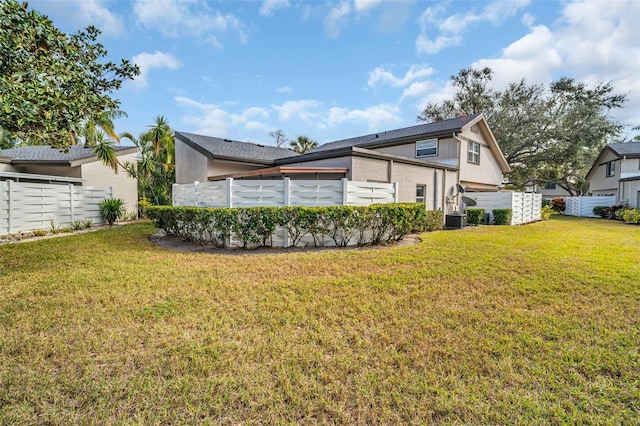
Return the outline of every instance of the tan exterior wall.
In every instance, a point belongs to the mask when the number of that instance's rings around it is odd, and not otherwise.
[[[468,145],[465,139],[461,143],[460,168],[460,180],[463,185],[468,185],[473,187],[473,184],[500,186],[502,182],[502,174],[500,166],[490,148],[481,134],[475,132],[470,129],[466,129],[461,133],[464,137],[480,144],[480,157],[479,164],[469,163],[467,159]]]
[[[346,176],[342,174],[323,174],[319,176],[319,179],[325,180],[330,179],[341,179],[345,177],[352,180],[357,180],[352,178],[352,157],[348,156],[326,159],[286,164],[286,167],[335,167],[348,169]],[[309,179],[308,175],[301,177],[304,179]],[[296,178],[296,175],[291,175],[290,178]],[[315,179],[315,175],[314,177],[311,179]]]
[[[81,176],[85,181],[82,186],[103,187],[111,187],[113,190],[113,197],[122,199],[125,203],[125,207],[128,213],[137,213],[138,209],[138,201],[137,180],[130,177],[123,168],[119,166],[117,175],[111,168],[106,166],[99,161],[87,163],[80,166],[81,172]],[[137,161],[137,153],[118,156],[119,163],[129,162],[132,163]]]
[[[616,160],[617,156],[612,152],[608,150],[604,157],[600,160],[600,164],[597,165],[590,179],[589,185],[589,189],[594,195],[609,194],[617,194],[618,182],[620,174],[620,160],[616,164],[615,176],[606,177],[606,163],[610,161]]]
[[[0,172],[18,172],[17,168],[16,170],[12,165],[5,163],[1,163],[0,161]]]
[[[176,182],[179,184],[192,183],[196,181],[203,182],[207,182],[207,176],[208,158],[199,152],[187,145],[176,137],[175,145]]]
[[[432,161],[448,161],[452,164],[456,164],[457,158],[457,142],[454,138],[438,139],[438,155],[426,157],[418,157],[421,159]],[[416,142],[409,143],[395,146],[386,147],[375,149],[377,151],[409,158],[416,159]]]
[[[239,162],[227,161],[211,159],[208,159],[207,164],[207,177],[212,177],[237,173],[240,173],[259,169],[268,167],[270,166],[265,166],[246,164]]]
[[[23,172],[27,173],[47,175],[60,176],[70,177],[75,178],[81,178],[82,174],[80,166],[73,167],[63,166],[23,166]]]
[[[377,182],[390,183],[390,176],[392,183],[394,175],[390,175],[390,160],[386,160],[358,157],[353,157],[352,162],[352,180],[359,181],[373,181]]]

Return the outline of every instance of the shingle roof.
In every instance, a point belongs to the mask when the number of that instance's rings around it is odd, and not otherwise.
[[[630,142],[626,143],[612,143],[607,146],[612,149],[617,155],[622,156],[636,156],[640,155],[640,142]]]
[[[289,149],[246,142],[235,141],[226,139],[175,131],[176,137],[185,142],[195,145],[208,152],[214,156],[228,158],[246,160],[253,160],[263,162],[271,162],[277,159],[300,155]]]
[[[95,156],[93,149],[82,147],[84,146],[74,146],[70,147],[68,152],[64,152],[58,149],[47,146],[28,146],[24,147],[0,150],[0,156],[11,157],[11,161],[32,161],[36,162],[41,161],[45,162],[70,161],[68,162],[89,158]],[[114,145],[115,152],[136,148],[133,146],[128,146]]]
[[[442,133],[451,131],[452,132],[460,129],[467,123],[476,118],[479,114],[461,117],[425,124],[414,126],[362,136],[326,143],[311,151],[310,153],[356,146],[364,149],[369,145],[376,145],[384,142],[407,137]]]

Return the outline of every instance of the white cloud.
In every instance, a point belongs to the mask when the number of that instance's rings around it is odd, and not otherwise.
[[[400,99],[401,103],[404,99],[412,97],[422,97],[428,95],[433,88],[434,87],[434,83],[430,81],[423,81],[417,82],[412,83],[409,87],[405,88]]]
[[[453,47],[461,44],[463,40],[461,36],[457,35],[451,37],[443,36],[439,36],[434,40],[430,40],[426,34],[420,34],[416,40],[416,49],[419,54],[434,54],[438,52],[447,48]]]
[[[354,0],[354,9],[357,11],[362,11],[373,8],[381,4],[383,0]]]
[[[294,90],[290,87],[288,86],[284,86],[279,88],[278,88],[275,90],[279,93],[292,93],[293,91]]]
[[[154,29],[169,37],[195,37],[221,48],[221,43],[213,33],[225,34],[230,32],[236,33],[241,43],[246,43],[248,36],[243,24],[238,18],[230,14],[223,14],[219,11],[214,11],[204,2],[197,0],[174,2],[170,1],[136,0],[133,7],[136,23],[146,29]]]
[[[138,65],[141,71],[140,75],[132,82],[140,88],[145,88],[148,84],[148,74],[151,69],[158,68],[176,69],[181,67],[181,63],[176,57],[170,54],[158,51],[154,53],[150,53],[144,52],[137,55],[132,58],[132,62]]]
[[[286,8],[290,6],[289,0],[264,0],[261,6],[259,11],[260,15],[265,16],[273,16],[275,11],[277,10]]]
[[[434,69],[426,65],[412,65],[403,77],[395,77],[390,71],[386,71],[383,67],[377,67],[369,73],[368,86],[373,88],[380,84],[386,84],[395,87],[404,87],[416,80],[430,76],[434,73]]]
[[[324,22],[325,29],[329,37],[333,38],[337,38],[342,30],[342,29],[346,23],[347,18],[351,10],[350,4],[346,1],[342,1],[341,3],[331,8],[329,14],[325,17]]]
[[[529,4],[529,0],[519,0],[503,1],[499,0],[484,4],[483,9],[479,12],[471,11],[461,14],[450,15],[445,17],[447,4],[442,3],[434,7],[429,7],[423,11],[419,19],[421,31],[416,40],[416,51],[420,54],[434,54],[442,50],[462,44],[463,40],[462,36],[469,26],[485,22],[497,25],[501,23],[506,19],[514,15]],[[438,33],[434,35],[428,34],[437,28]]]
[[[272,108],[278,112],[279,121],[290,121],[297,120],[310,122],[318,120],[321,115],[320,107],[323,106],[321,102],[314,100],[300,100],[296,101],[290,101],[286,102],[281,105],[272,105]]]
[[[386,104],[381,104],[362,109],[356,109],[350,110],[346,108],[334,107],[329,109],[325,122],[329,126],[336,126],[347,122],[366,123],[369,131],[375,131],[391,125],[396,124],[402,121],[400,117],[400,111],[398,107]]]
[[[74,1],[49,1],[38,0],[29,2],[29,6],[51,17],[56,23],[65,22],[69,23],[75,27],[84,27],[92,25],[100,29],[105,36],[117,36],[125,33],[123,18],[115,13],[112,12],[104,5],[102,0],[85,0],[80,2]]]

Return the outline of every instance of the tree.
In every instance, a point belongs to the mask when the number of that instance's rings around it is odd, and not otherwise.
[[[11,135],[11,133],[1,128],[0,129],[0,150],[2,149],[6,149],[13,148],[17,145],[15,140]]]
[[[92,26],[69,36],[59,31],[47,17],[34,10],[28,11],[26,3],[20,5],[16,0],[4,0],[0,5],[0,127],[9,132],[15,137],[40,144],[46,144],[64,149],[76,142],[77,135],[81,134],[83,122],[101,113],[118,110],[119,101],[111,98],[112,93],[120,88],[124,81],[139,75],[139,68],[125,59],[119,65],[101,60],[108,54],[103,45],[96,41],[100,31]]]
[[[134,163],[124,162],[123,167],[130,176],[138,180],[139,196],[144,200],[156,205],[166,205],[171,203],[172,185],[175,181],[175,167],[174,163],[175,153],[174,134],[164,116],[157,116],[153,125],[149,126],[149,131],[141,134],[137,138],[129,133],[123,133],[120,137],[129,139],[138,147],[139,153],[138,161]]]
[[[269,135],[273,138],[275,143],[278,148],[282,147],[287,144],[287,139],[285,133],[280,129],[275,130],[277,131],[269,132]]]
[[[314,149],[318,146],[317,142],[311,139],[306,136],[298,136],[297,139],[289,141],[290,148],[296,152],[300,154],[310,151]]]
[[[592,88],[568,78],[563,78],[549,84],[527,84],[525,80],[510,84],[503,92],[488,90],[487,85],[491,78],[492,72],[472,72],[463,69],[458,76],[471,76],[471,80],[453,77],[453,84],[458,90],[453,99],[439,104],[429,104],[418,118],[422,120],[438,120],[455,116],[453,111],[460,111],[466,114],[483,112],[512,170],[508,177],[510,183],[518,190],[528,186],[556,183],[573,195],[582,194],[586,189],[586,173],[602,148],[622,130],[622,126],[606,114],[609,110],[621,107],[625,101],[625,96],[616,94],[611,83],[602,83]],[[492,98],[486,102],[481,101],[482,97]]]

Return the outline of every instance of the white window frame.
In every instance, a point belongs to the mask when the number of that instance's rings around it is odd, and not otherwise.
[[[438,139],[430,139],[428,140],[421,140],[416,142],[416,158],[433,157],[438,155]],[[420,155],[419,152],[422,150],[434,150],[434,154],[424,154]],[[420,146],[421,144],[423,145],[433,145],[435,146],[425,148]]]
[[[427,185],[425,184],[417,184],[416,187],[416,203],[421,203],[425,204],[426,202],[426,197]],[[418,195],[418,192],[421,188],[422,190],[423,195],[421,196]]]
[[[468,163],[477,164],[481,163],[480,162],[480,154],[481,148],[480,143],[472,141],[468,141],[467,159]]]
[[[606,164],[606,173],[605,171],[606,177],[611,177],[615,176],[616,171],[615,168],[615,160],[607,163]]]

